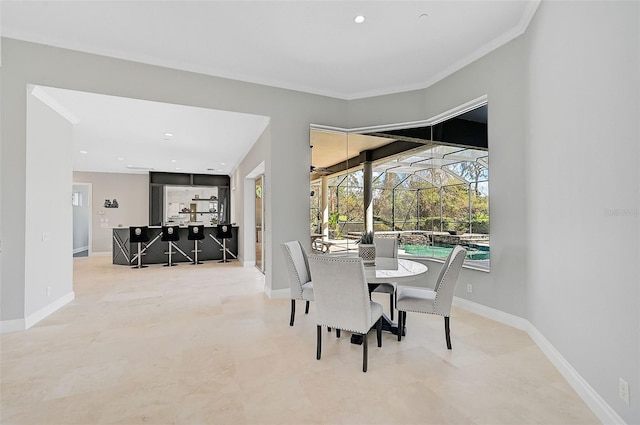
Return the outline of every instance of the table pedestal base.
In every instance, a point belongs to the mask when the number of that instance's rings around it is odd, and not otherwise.
[[[382,331],[389,332],[395,335],[399,334],[398,333],[398,327],[397,323],[390,320],[386,314],[383,314],[382,319]],[[363,336],[359,334],[351,334],[351,343],[353,344],[362,345],[363,341]],[[406,336],[406,327],[403,328],[402,336]]]

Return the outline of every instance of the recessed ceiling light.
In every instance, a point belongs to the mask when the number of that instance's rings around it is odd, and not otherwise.
[[[359,15],[354,18],[355,23],[360,24],[364,22],[365,21],[365,17],[363,15]]]
[[[224,163],[219,163],[224,166],[225,165],[227,164],[223,162]]]
[[[164,133],[164,135],[168,137],[172,137],[173,135],[173,133]]]
[[[427,18],[428,16],[428,14],[426,13],[424,13],[420,15],[419,18],[421,20],[423,20]]]
[[[175,170],[181,170],[181,168],[180,167],[176,167]]]
[[[174,159],[171,159],[170,162],[175,163],[178,161]]]
[[[123,157],[118,157],[117,160],[122,161],[126,158]]]
[[[85,150],[83,150],[78,151],[82,154],[86,154],[89,152]]]

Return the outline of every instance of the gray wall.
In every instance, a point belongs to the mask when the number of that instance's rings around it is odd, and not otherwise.
[[[73,172],[73,178],[74,182],[92,183],[92,214],[91,218],[92,228],[92,253],[112,253],[112,227],[127,227],[133,225],[146,225],[149,221],[149,174],[100,173],[88,172]],[[114,198],[118,200],[119,208],[104,208],[105,199],[113,200]]]
[[[527,196],[529,248],[528,253],[529,270],[527,300],[529,320],[618,413],[629,424],[640,424],[640,302],[639,283],[640,181],[639,169],[640,65],[640,2],[543,2],[527,34],[528,68],[527,79],[528,85]],[[618,396],[618,377],[630,383],[631,405],[626,405]]]
[[[24,208],[19,208],[26,221],[29,225],[22,229],[21,236],[25,243],[24,274],[24,318],[34,315],[57,300],[69,296],[72,292],[72,260],[73,240],[71,193],[71,166],[72,124],[32,95],[27,95],[26,146],[26,168],[27,174],[24,188],[25,194]],[[14,247],[7,242],[5,249],[10,250]],[[3,290],[7,283],[3,278]],[[5,221],[8,216],[3,214]]]
[[[270,290],[287,289],[287,279],[278,244],[291,239],[308,240],[308,209],[309,123],[351,127],[426,119],[482,95],[488,95],[491,168],[492,263],[490,273],[464,270],[457,295],[530,320],[595,390],[628,423],[639,423],[640,358],[638,272],[638,148],[638,3],[556,2],[541,4],[529,32],[427,89],[349,102],[161,68],[3,39],[2,95],[2,247],[12,247],[2,257],[2,320],[20,317],[19,309],[6,308],[20,303],[20,291],[25,285],[24,262],[24,214],[14,205],[25,205],[24,88],[27,82],[101,93],[271,116],[268,139],[261,148],[266,171],[267,285]],[[618,376],[631,383],[631,406],[623,405],[617,397]],[[260,158],[248,158],[236,178],[241,179]],[[474,293],[468,297],[462,290],[466,282],[474,283]],[[560,153],[568,155],[572,173],[562,166]],[[586,251],[587,242],[593,242],[598,248]],[[629,211],[627,215],[612,215],[610,211]],[[619,248],[608,253],[606,247]]]
[[[255,180],[254,170],[264,168],[266,161],[269,156],[269,152],[271,128],[270,123],[244,158],[234,172],[232,179],[232,187],[234,187],[236,212],[235,220],[242,224],[239,229],[238,244],[239,242],[239,256],[243,261],[255,264],[256,258],[255,245],[256,241],[255,228],[255,194],[254,189],[255,185],[254,178]],[[270,243],[271,237],[270,234],[268,238],[264,237],[263,240],[265,244]],[[269,197],[265,195],[265,200]]]
[[[346,123],[346,101],[136,63],[2,38],[1,99],[2,140],[0,176],[2,198],[0,227],[3,244],[1,275],[2,282],[1,321],[24,318],[24,288],[30,284],[25,281],[25,228],[29,227],[25,221],[26,189],[26,87],[29,83],[133,98],[255,114],[271,117],[271,121],[266,160],[266,190],[274,210],[266,215],[267,225],[272,235],[267,242],[266,251],[279,252],[279,244],[290,239],[308,239],[308,204],[309,124],[315,122],[344,127]],[[266,280],[268,288],[287,289],[288,283],[283,259],[279,256],[273,256],[268,259]],[[68,202],[69,244],[67,249],[54,241],[55,247],[69,252],[71,248],[71,210]],[[64,199],[69,200],[72,179],[70,170]],[[72,259],[69,255],[61,266],[71,269]],[[94,199],[100,200],[94,190]],[[39,196],[37,188],[32,194]],[[294,202],[295,198],[306,202]]]
[[[488,96],[488,133],[490,157],[491,273],[463,270],[456,292],[457,296],[521,317],[527,317],[526,295],[527,263],[526,259],[527,239],[524,226],[527,218],[525,190],[526,186],[525,173],[526,164],[525,151],[526,142],[525,125],[525,43],[519,38],[485,56],[428,89],[353,101],[349,105],[349,126],[353,127],[428,119],[484,95]],[[465,292],[467,282],[474,283],[473,294],[469,295]]]

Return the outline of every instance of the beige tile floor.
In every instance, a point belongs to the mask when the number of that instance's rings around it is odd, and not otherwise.
[[[294,328],[289,326],[289,299],[269,299],[263,292],[263,277],[255,268],[214,262],[170,268],[154,265],[140,271],[110,264],[110,257],[74,258],[74,301],[27,331],[1,335],[1,424],[442,424],[593,424],[600,423],[525,333],[459,309],[452,311],[452,351],[446,350],[441,317],[408,314],[408,335],[400,344],[392,334],[384,334],[382,348],[376,348],[374,336],[370,340],[368,373],[361,373],[361,347],[350,344],[346,331],[340,339],[326,333],[321,361],[315,359],[314,307],[306,317],[300,303]],[[374,294],[385,307],[389,306],[387,294]]]

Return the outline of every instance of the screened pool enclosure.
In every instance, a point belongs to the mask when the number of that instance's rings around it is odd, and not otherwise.
[[[411,256],[445,258],[455,244],[463,244],[468,250],[466,264],[488,269],[490,256],[489,223],[489,162],[488,149],[481,146],[472,146],[387,133],[353,134],[312,130],[312,163],[310,193],[310,222],[315,248],[320,251],[332,251],[358,250],[355,242],[363,231],[373,229],[377,237],[398,237],[400,256]]]

